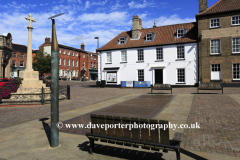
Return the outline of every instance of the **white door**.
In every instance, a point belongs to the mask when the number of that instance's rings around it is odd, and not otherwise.
[[[219,64],[212,64],[211,67],[211,80],[221,80],[221,65]]]

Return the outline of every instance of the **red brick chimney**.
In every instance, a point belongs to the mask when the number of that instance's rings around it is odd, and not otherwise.
[[[50,40],[50,38],[46,37],[45,39],[45,43],[51,43]]]
[[[85,50],[85,46],[84,43],[81,43],[81,49],[84,50]]]

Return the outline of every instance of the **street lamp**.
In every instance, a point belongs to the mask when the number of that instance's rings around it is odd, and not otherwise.
[[[47,18],[52,20],[52,35],[51,54],[51,143],[51,147],[58,147],[59,145],[59,130],[57,127],[59,120],[59,50],[58,45],[56,32],[55,25],[55,19],[53,19],[66,13],[62,13],[54,16]]]

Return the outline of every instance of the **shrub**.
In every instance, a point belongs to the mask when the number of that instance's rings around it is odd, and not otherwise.
[[[10,94],[16,92],[20,85],[22,80],[22,79],[18,77],[16,78],[11,79],[2,86],[0,88],[0,99],[7,98],[9,98]]]

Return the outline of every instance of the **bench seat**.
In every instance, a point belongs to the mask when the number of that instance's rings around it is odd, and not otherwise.
[[[170,84],[153,84],[155,85],[151,86],[151,92],[152,94],[153,90],[171,90],[171,95],[172,93],[172,88]]]

